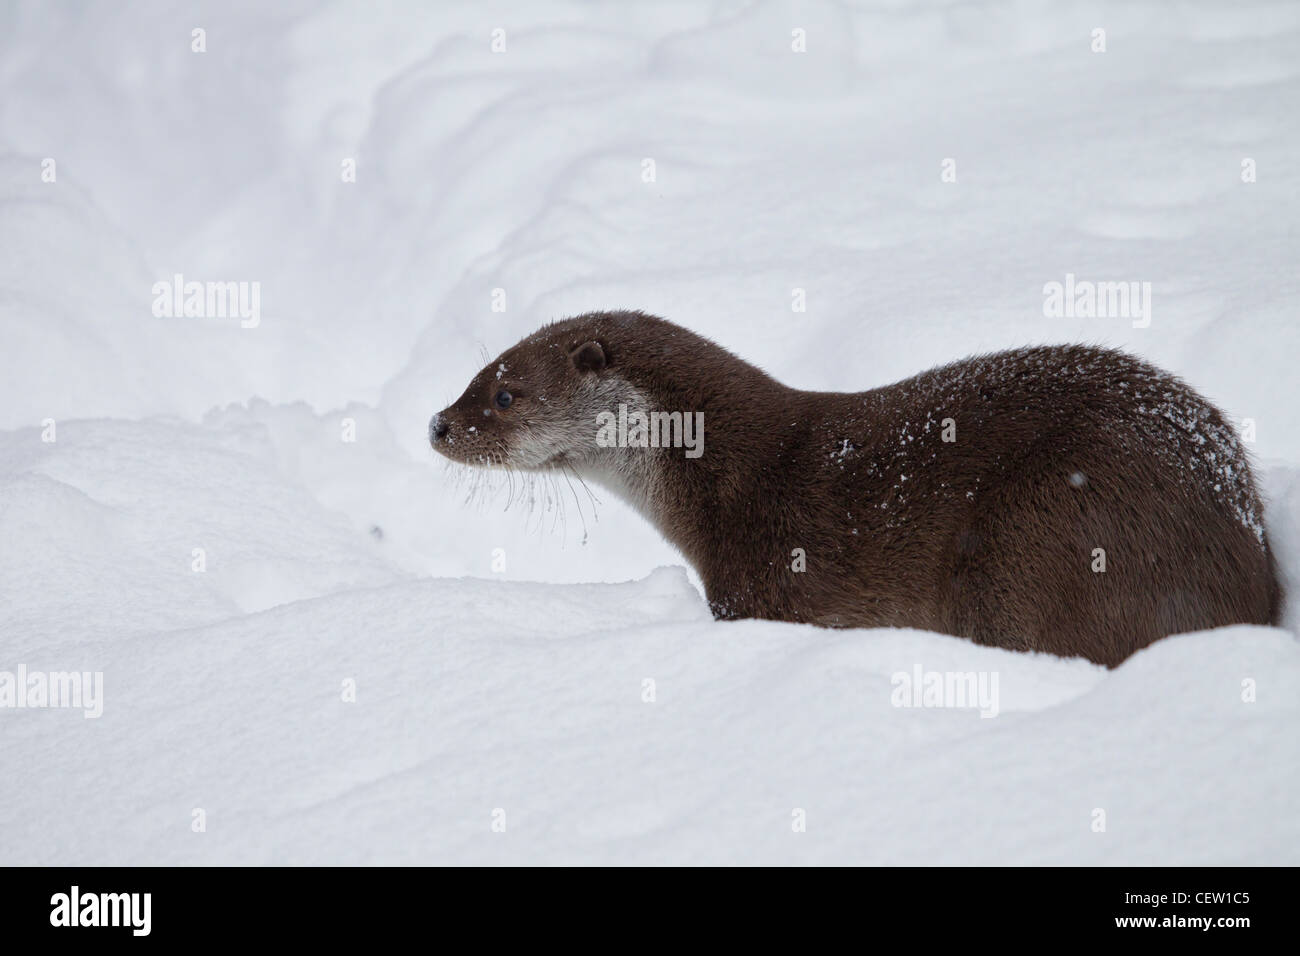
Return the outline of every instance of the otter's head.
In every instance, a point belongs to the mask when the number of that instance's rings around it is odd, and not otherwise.
[[[479,372],[456,402],[431,418],[428,439],[437,452],[458,463],[538,472],[563,465],[581,466],[596,452],[597,414],[630,399],[628,386],[616,372],[616,352],[600,323],[572,319],[545,327],[511,348]]]

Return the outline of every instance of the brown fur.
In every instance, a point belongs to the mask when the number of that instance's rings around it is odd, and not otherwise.
[[[1179,379],[1119,351],[1077,345],[1029,348],[963,360],[892,385],[854,394],[796,391],[689,330],[639,312],[588,314],[545,326],[483,369],[460,400],[430,423],[433,447],[457,461],[534,470],[563,467],[611,486],[649,518],[699,572],[716,618],[771,618],[834,627],[915,627],[963,636],[982,644],[1082,657],[1111,666],[1164,635],[1238,623],[1278,623],[1282,596],[1246,454],[1223,415]],[[705,413],[704,454],[692,460],[679,448],[596,448],[594,410],[614,410],[618,401],[655,410]],[[504,387],[515,397],[509,409],[494,408],[493,396]],[[806,553],[806,571],[792,571],[793,549]],[[1105,572],[1092,570],[1097,548],[1105,550]],[[943,441],[945,419],[955,427],[955,441]]]

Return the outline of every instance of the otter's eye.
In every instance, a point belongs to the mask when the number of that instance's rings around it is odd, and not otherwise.
[[[511,393],[503,389],[497,392],[494,399],[495,404],[498,408],[503,410],[509,408],[513,400]]]

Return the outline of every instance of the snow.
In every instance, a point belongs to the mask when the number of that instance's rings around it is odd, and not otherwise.
[[[1300,589],[1300,409],[1292,366],[1300,348],[1295,312],[1300,9],[1289,3],[941,4],[586,4],[549,1],[524,4],[297,4],[289,15],[251,4],[18,5],[5,12],[0,43],[0,671],[103,672],[103,716],[87,720],[77,709],[0,708],[0,863],[1300,863],[1297,613],[1281,629],[1240,626],[1164,640],[1110,672],[1083,661],[1009,653],[917,631],[829,631],[772,622],[714,622],[682,559],[613,494],[475,478],[433,459],[426,425],[490,359],[547,320],[592,309],[638,307],[690,326],[797,387],[860,391],[966,356],[1037,343],[1082,341],[1126,348],[1180,375],[1258,435],[1250,446],[1268,503],[1264,521],[1290,591]],[[261,321],[154,316],[152,286],[177,274],[200,282],[259,282]],[[1149,328],[1122,317],[1045,316],[1043,287],[1071,275],[1088,282],[1151,282]],[[895,676],[923,672],[997,675],[998,710],[894,706]],[[1155,397],[1157,421],[1196,428]],[[190,52],[193,28],[206,29],[207,53]],[[806,29],[808,53],[790,51],[794,28]],[[1095,27],[1106,29],[1106,53],[1089,49]]]

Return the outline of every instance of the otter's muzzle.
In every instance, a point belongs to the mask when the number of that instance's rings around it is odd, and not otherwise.
[[[428,428],[428,432],[430,444],[435,447],[441,442],[445,442],[450,430],[450,421],[441,413],[437,413],[431,418]]]

